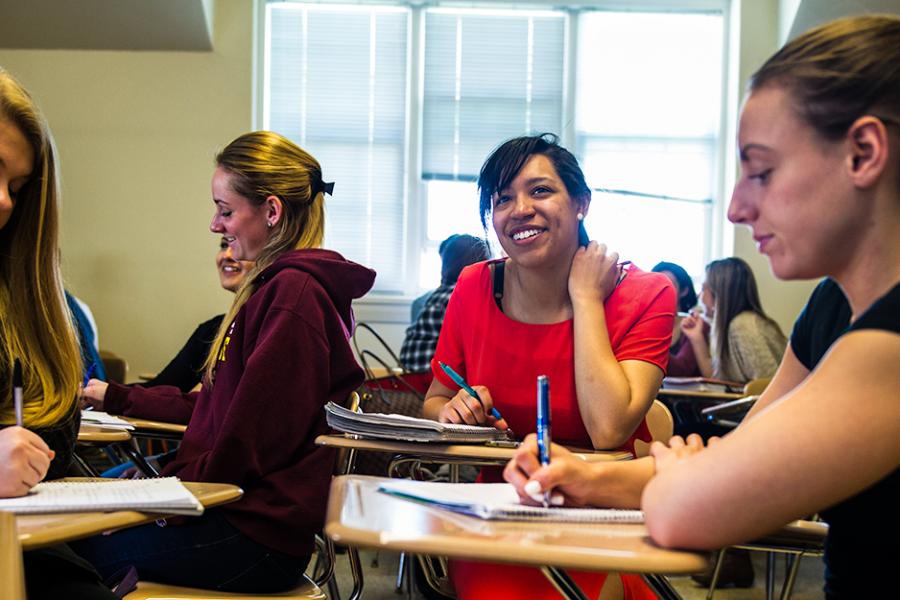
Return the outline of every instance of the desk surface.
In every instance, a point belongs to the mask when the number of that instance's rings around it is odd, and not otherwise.
[[[657,397],[664,397],[693,399],[705,401],[723,401],[732,400],[745,397],[747,395],[742,393],[725,392],[703,391],[683,389],[674,389],[660,388],[657,393]]]
[[[381,452],[437,459],[447,458],[460,459],[495,460],[499,462],[508,461],[514,454],[515,448],[498,447],[479,444],[442,444],[394,441],[348,437],[342,434],[318,436],[315,441],[317,445],[341,448]],[[632,459],[632,455],[628,452],[616,450],[606,451],[572,450],[589,462],[597,462]]]
[[[132,511],[116,511],[114,512],[37,514],[33,515],[18,515],[16,520],[18,528],[19,540],[24,550],[30,550],[86,537],[110,530],[134,526],[157,520],[161,517],[161,513],[148,513]],[[185,482],[185,486],[191,491],[206,508],[212,507],[239,499],[244,492],[238,487],[230,484]]]
[[[132,424],[137,432],[153,433],[154,432],[183,434],[187,427],[186,425],[149,420],[131,417],[119,416],[124,420]]]
[[[409,551],[414,553],[529,565],[598,570],[671,574],[700,572],[708,567],[706,553],[661,549],[650,540],[645,525],[611,523],[607,524],[515,522],[487,521],[443,510],[378,492],[377,487],[382,478],[358,476],[344,476],[333,479],[324,532],[340,544]]]
[[[132,437],[128,430],[83,423],[81,423],[77,437],[77,441],[83,443],[99,443],[103,444],[129,441]]]

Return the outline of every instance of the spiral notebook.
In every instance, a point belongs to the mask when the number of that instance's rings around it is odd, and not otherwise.
[[[126,510],[195,516],[203,514],[203,506],[191,492],[175,477],[152,479],[69,480],[43,482],[36,485],[24,496],[14,498],[0,499],[0,509],[21,514],[40,513],[93,512]]]
[[[336,430],[365,437],[405,441],[445,443],[482,443],[493,441],[508,440],[508,434],[493,427],[488,427],[448,423],[396,414],[370,413],[356,413],[329,401],[325,407],[328,426]]]
[[[403,480],[382,482],[378,488],[382,492],[431,505],[440,508],[489,520],[513,520],[600,523],[643,523],[643,514],[640,510],[552,507],[547,508],[521,504],[512,485],[500,483],[479,484],[475,483],[460,484]]]

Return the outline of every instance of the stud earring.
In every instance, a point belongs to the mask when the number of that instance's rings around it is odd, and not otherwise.
[[[269,221],[267,221],[267,226],[268,228],[272,228],[274,224],[273,222]]]
[[[582,212],[578,212],[576,215],[576,219],[579,221],[583,221],[584,219],[584,215]]]

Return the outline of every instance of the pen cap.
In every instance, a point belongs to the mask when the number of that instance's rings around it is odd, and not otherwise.
[[[538,420],[549,425],[551,416],[550,405],[549,378],[545,375],[541,375],[537,377],[537,416]]]
[[[23,387],[23,381],[21,365],[18,358],[14,360],[13,377],[13,388],[19,388]]]

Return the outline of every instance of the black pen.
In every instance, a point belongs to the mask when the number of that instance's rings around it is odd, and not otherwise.
[[[14,401],[16,425],[20,427],[24,427],[23,398],[23,380],[21,366],[19,359],[14,359],[13,382],[13,397]]]

